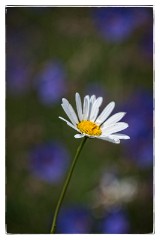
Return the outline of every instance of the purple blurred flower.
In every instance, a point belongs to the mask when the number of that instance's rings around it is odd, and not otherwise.
[[[21,29],[8,25],[6,35],[6,50],[7,54],[6,61],[6,83],[7,89],[10,93],[14,95],[18,95],[26,93],[29,89],[30,85],[30,78],[32,70],[32,66],[33,64],[29,55],[29,53],[32,51],[28,51],[28,37],[27,32],[23,29]]]
[[[108,213],[104,219],[102,223],[102,233],[115,234],[123,234],[128,233],[129,229],[129,221],[127,216],[125,212],[121,209],[114,209],[109,212]]]
[[[66,171],[66,169],[68,165],[69,159],[69,155],[66,149],[62,144],[55,142],[49,142],[51,143],[46,143],[38,146],[33,149],[29,154],[29,158],[30,164],[29,166],[32,173],[33,174],[39,178],[47,182],[52,182],[56,183],[60,181],[63,177]]]
[[[144,7],[103,7],[99,8],[94,8],[93,16],[95,23],[96,26],[98,30],[103,37],[109,41],[114,42],[120,42],[128,38],[135,29],[137,27],[142,24],[147,20],[149,16],[148,9]]]
[[[73,206],[75,207],[70,207],[65,209],[63,208],[60,213],[58,218],[57,225],[58,232],[62,233],[73,234],[79,233],[80,234],[90,233],[91,231],[91,218],[89,210],[85,207],[79,206]]]
[[[66,78],[64,70],[63,65],[57,62],[48,62],[50,63],[46,64],[42,71],[40,72],[38,77],[37,80],[37,87],[38,95],[39,99],[43,104],[48,105],[52,104],[56,102],[61,99],[66,92],[67,87],[66,84]]]
[[[6,72],[6,85],[9,92],[15,95],[20,94],[24,94],[29,88],[30,75],[30,71],[31,71],[29,63],[23,58],[21,58],[16,52],[15,55],[11,56],[8,55],[7,59]]]
[[[127,130],[124,130],[125,134],[128,134],[131,138],[129,143],[125,142],[125,151],[130,159],[132,159],[136,162],[139,167],[148,167],[152,166],[153,162],[153,97],[152,93],[142,90],[143,91],[138,91],[131,96],[129,98],[127,102],[128,103],[123,106],[125,108],[127,113],[126,118],[127,123],[128,121],[129,127]]]

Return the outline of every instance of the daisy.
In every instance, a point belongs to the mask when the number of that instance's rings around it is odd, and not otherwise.
[[[96,138],[108,141],[116,144],[120,143],[120,139],[130,139],[130,137],[124,134],[120,134],[119,132],[127,128],[128,124],[124,122],[119,122],[124,116],[127,113],[123,112],[120,112],[115,114],[110,117],[109,117],[115,106],[115,102],[110,102],[99,115],[99,109],[102,103],[103,99],[102,97],[98,97],[97,99],[95,95],[90,96],[88,95],[84,97],[83,106],[82,105],[81,98],[78,92],[75,95],[76,106],[78,115],[75,112],[73,108],[67,99],[63,98],[62,101],[62,105],[61,103],[63,109],[67,115],[70,121],[70,122],[64,118],[60,117],[59,118],[66,122],[68,125],[80,133],[73,136],[76,138],[88,137],[91,138]]]

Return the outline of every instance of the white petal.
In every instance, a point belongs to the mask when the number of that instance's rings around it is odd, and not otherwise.
[[[103,126],[106,127],[112,124],[116,123],[122,119],[126,113],[124,112],[121,112],[117,113],[112,116],[106,121],[104,122]]]
[[[89,96],[87,96],[89,95],[85,96],[84,100],[83,109],[83,120],[87,120],[88,118],[90,106]]]
[[[63,109],[67,111],[66,115],[67,114],[68,116],[68,113],[70,117],[69,117],[73,124],[75,125],[79,122],[76,114],[73,108],[69,103],[67,99],[63,98],[62,101],[63,101],[62,105]]]
[[[96,97],[97,96],[93,95],[89,98],[89,108],[88,119],[90,119],[90,115],[91,113],[92,107],[96,99]]]
[[[82,134],[77,134],[73,136],[76,138],[83,138],[85,136]]]
[[[62,100],[64,104],[68,105],[69,110],[76,123],[78,123],[79,122],[76,114],[73,108],[70,103],[69,103],[67,99],[63,98]]]
[[[110,102],[104,109],[97,119],[96,118],[96,123],[100,125],[106,120],[113,110],[115,106],[115,102]]]
[[[71,114],[70,113],[70,112],[68,108],[65,104],[61,104],[62,107],[68,117],[74,126],[76,126],[76,123],[73,118]]]
[[[103,135],[108,136],[112,134],[113,133],[121,131],[127,128],[128,126],[128,124],[124,122],[118,122],[118,123],[111,125],[110,126],[101,128],[102,132]]]
[[[80,132],[78,129],[79,128],[77,128],[71,123],[67,120],[62,117],[59,117],[59,118],[67,123],[67,125],[68,125],[77,131]]]
[[[111,142],[117,144],[121,143],[120,142],[120,140],[116,138],[113,138],[113,139],[109,137],[103,136],[99,137],[96,138],[100,139]]]
[[[94,96],[93,94],[90,98],[90,102],[93,104],[95,102],[96,98],[95,94]]]
[[[90,115],[89,120],[94,122],[99,112],[99,107],[101,106],[103,99],[102,97],[98,97],[93,104]]]
[[[112,138],[125,139],[129,139],[131,138],[127,135],[118,133],[119,134],[115,133],[117,134],[113,134],[109,136]]]
[[[81,122],[83,117],[82,110],[82,106],[81,99],[79,93],[76,93],[75,97],[76,101],[77,112],[79,117],[79,119]]]

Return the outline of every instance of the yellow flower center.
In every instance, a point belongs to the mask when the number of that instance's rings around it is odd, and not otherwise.
[[[94,136],[98,136],[101,135],[102,131],[101,131],[100,127],[93,122],[86,120],[85,120],[81,121],[81,122],[77,124],[77,128],[83,133]]]

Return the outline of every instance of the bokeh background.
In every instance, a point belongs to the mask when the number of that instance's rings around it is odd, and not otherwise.
[[[128,122],[130,127],[123,132],[132,138],[117,145],[105,141],[92,139],[87,142],[81,154],[75,169],[58,218],[57,227],[57,233],[98,233],[102,234],[113,233],[153,233],[153,227],[153,7],[35,7],[6,7],[6,14],[6,224],[8,233],[49,233],[55,208],[66,174],[80,141],[74,138],[75,131],[57,118],[65,115],[60,105],[62,97],[66,97],[75,107],[74,94],[78,91],[83,98],[86,94],[95,94],[104,98],[102,109],[111,101],[116,101],[116,106],[114,112],[123,111],[127,112],[124,121]]]

